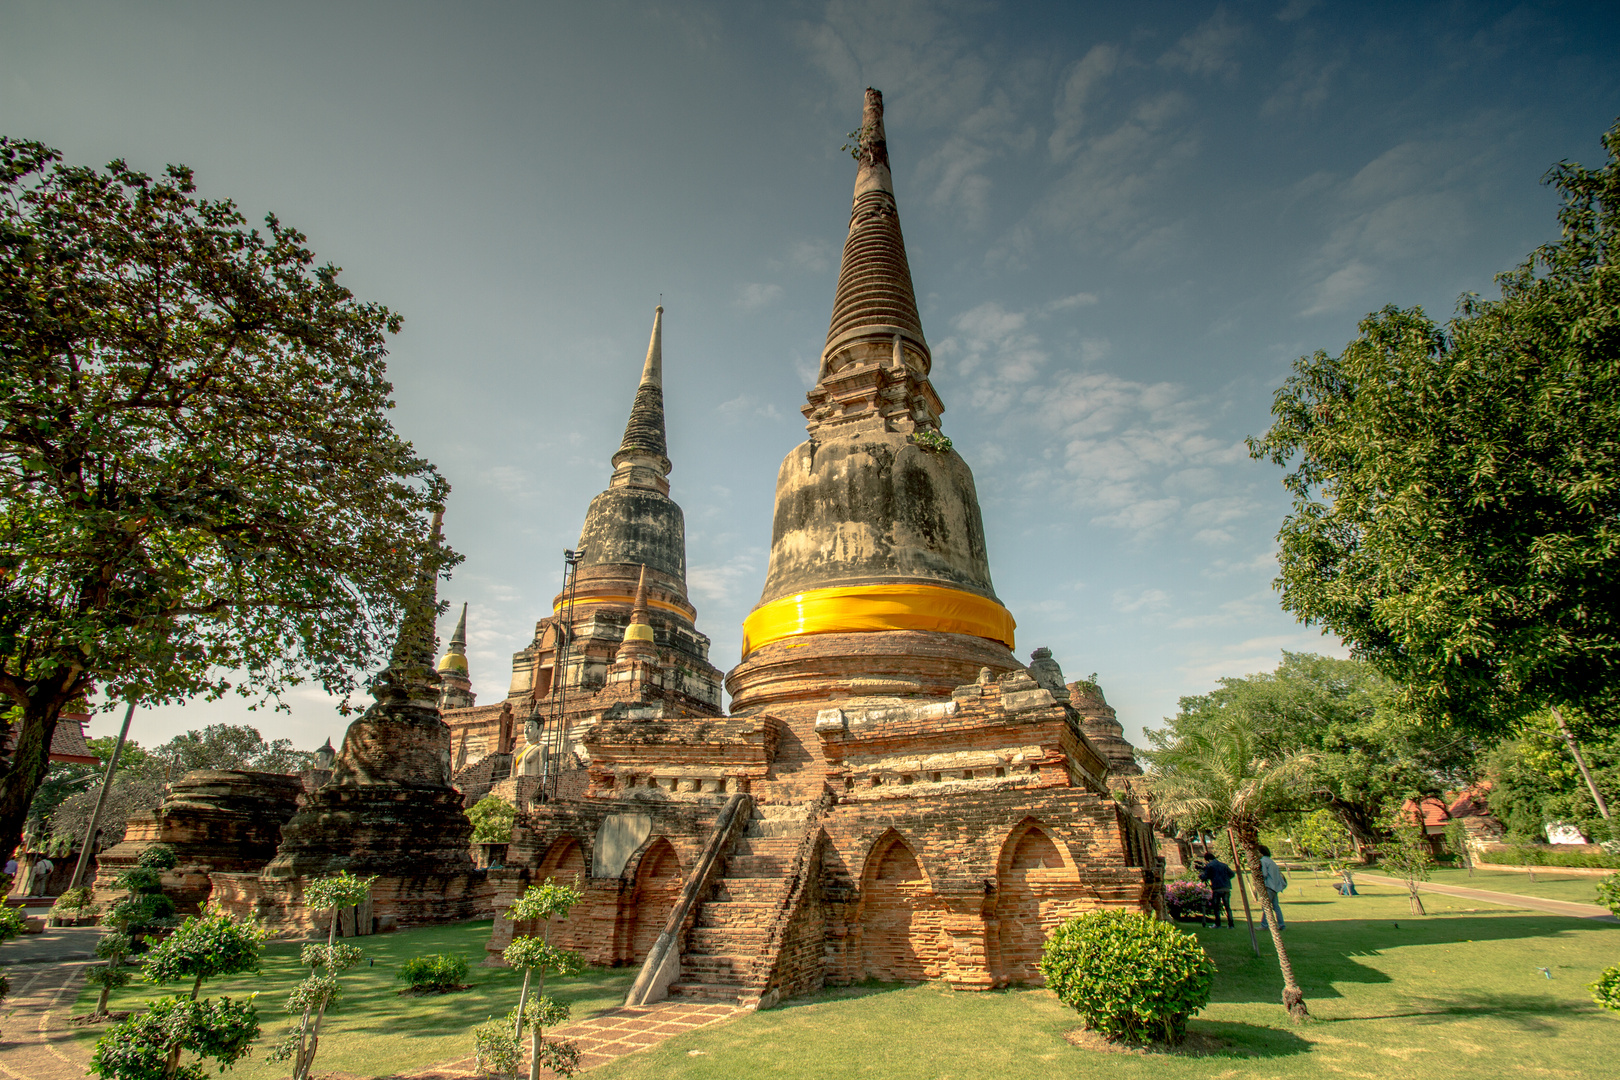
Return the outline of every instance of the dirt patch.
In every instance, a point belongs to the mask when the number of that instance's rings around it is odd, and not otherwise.
[[[93,1026],[115,1022],[121,1022],[129,1018],[132,1014],[127,1011],[114,1011],[103,1014],[88,1014],[72,1017],[67,1021],[69,1025],[82,1027]]]
[[[1114,1041],[1082,1027],[1070,1030],[1063,1035],[1066,1041],[1080,1049],[1106,1053],[1122,1053],[1140,1056],[1165,1055],[1188,1057],[1223,1056],[1257,1056],[1254,1051],[1225,1039],[1191,1031],[1182,1043],[1173,1045],[1160,1042],[1152,1042],[1142,1045],[1134,1045]]]

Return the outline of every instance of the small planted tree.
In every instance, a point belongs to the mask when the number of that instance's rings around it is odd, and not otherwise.
[[[1341,893],[1351,896],[1353,888],[1352,866],[1354,857],[1354,845],[1351,835],[1339,819],[1328,810],[1316,810],[1302,818],[1295,832],[1297,844],[1306,856],[1319,862],[1324,869],[1339,876],[1342,880]]]
[[[570,1016],[569,1006],[544,995],[547,975],[569,976],[583,972],[585,964],[579,953],[549,944],[550,923],[553,918],[564,918],[582,898],[577,887],[563,886],[550,879],[544,885],[532,886],[516,899],[505,916],[514,922],[542,922],[542,934],[516,937],[502,954],[509,965],[524,972],[519,1001],[504,1023],[492,1020],[475,1029],[475,1048],[481,1066],[500,1072],[515,1073],[521,1064],[521,1036],[526,1025],[531,1033],[528,1080],[538,1080],[541,1065],[564,1077],[578,1072],[579,1049],[570,1041],[544,1038],[544,1030],[561,1024]],[[531,982],[537,974],[539,980],[530,999]]]
[[[131,973],[124,964],[133,947],[133,942],[129,936],[115,931],[104,935],[97,944],[95,954],[106,963],[87,970],[85,976],[87,984],[100,987],[100,995],[93,1016],[102,1017],[107,1016],[107,1007],[111,991],[126,986],[131,980]]]
[[[1188,1019],[1209,1003],[1216,967],[1196,937],[1148,915],[1114,910],[1093,911],[1060,925],[1047,940],[1039,966],[1048,986],[1063,1003],[1079,1011],[1087,1028],[1111,1040],[1140,1044],[1155,1040],[1174,1045],[1184,1040]]]
[[[258,971],[265,932],[260,924],[217,912],[187,918],[173,934],[153,949],[143,961],[147,981],[162,984],[192,982],[190,994],[163,999],[151,1004],[149,1010],[112,1028],[98,1041],[90,1071],[116,1080],[201,1080],[207,1071],[199,1061],[182,1067],[181,1055],[188,1050],[203,1058],[217,1060],[223,1070],[245,1054],[260,1029],[252,994],[246,1000],[221,999],[197,1000],[203,982],[210,978]]]
[[[1599,902],[1608,907],[1616,916],[1620,916],[1620,873],[1614,873],[1598,881],[1596,886]]]
[[[1415,915],[1426,915],[1419,893],[1419,883],[1429,879],[1434,861],[1428,838],[1423,827],[1411,820],[1410,816],[1398,808],[1385,819],[1385,826],[1390,838],[1380,844],[1379,853],[1382,866],[1404,880],[1408,888],[1411,913]]]
[[[1469,837],[1463,821],[1459,818],[1450,818],[1444,828],[1444,835],[1447,848],[1456,856],[1459,862],[1467,871],[1471,878],[1474,873],[1473,861],[1468,844]]]
[[[510,841],[516,814],[515,807],[491,793],[482,798],[467,811],[468,818],[472,821],[474,829],[471,839],[477,843],[506,843]]]
[[[136,866],[119,874],[114,883],[115,887],[126,891],[126,896],[112,904],[100,922],[117,932],[131,936],[134,950],[139,951],[147,932],[167,924],[176,911],[173,901],[163,893],[161,871],[175,867],[177,860],[173,850],[163,845],[154,845],[139,856]]]
[[[286,1006],[287,1012],[301,1015],[298,1028],[270,1053],[270,1061],[293,1060],[293,1080],[307,1080],[318,1048],[320,1031],[325,1013],[337,1000],[340,993],[338,975],[359,963],[363,953],[358,947],[336,943],[336,932],[341,912],[365,902],[377,877],[359,878],[344,870],[337,875],[312,881],[305,889],[305,901],[312,910],[331,912],[328,937],[324,946],[316,944],[306,945],[301,952],[301,962],[310,967],[312,974],[290,993]]]

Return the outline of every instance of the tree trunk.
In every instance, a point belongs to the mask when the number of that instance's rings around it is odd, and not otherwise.
[[[520,1039],[523,1025],[523,1010],[527,999],[532,972],[531,968],[525,968],[524,977],[517,1012],[517,1018],[514,1031],[514,1040]]]
[[[1335,798],[1330,800],[1329,807],[1350,834],[1357,853],[1364,865],[1370,865],[1375,861],[1377,836],[1372,823],[1374,818],[1357,804]]]
[[[1421,916],[1426,914],[1420,898],[1418,885],[1416,880],[1408,880],[1410,906],[1411,914]]]
[[[1565,722],[1560,710],[1555,706],[1551,710],[1570,752],[1578,767],[1587,785],[1594,802],[1600,814],[1606,821],[1610,821],[1610,813],[1607,805],[1570,730]]]
[[[59,715],[70,699],[59,691],[63,681],[59,678],[48,681],[35,698],[23,704],[23,716],[15,728],[16,741],[8,763],[0,773],[0,847],[9,859],[21,841],[31,803],[49,768],[49,751]]]
[[[94,1015],[105,1015],[107,1012],[107,1007],[112,987],[110,982],[102,985]]]
[[[1235,828],[1247,857],[1250,881],[1262,906],[1284,980],[1283,1004],[1296,1023],[1310,1018],[1302,990],[1297,982],[1292,965],[1283,941],[1280,915],[1272,903],[1262,874],[1257,830],[1251,826]]]

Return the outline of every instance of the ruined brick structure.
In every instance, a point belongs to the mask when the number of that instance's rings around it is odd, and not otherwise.
[[[451,735],[439,714],[440,679],[433,666],[436,566],[425,567],[413,601],[407,607],[389,663],[372,683],[373,704],[349,726],[327,782],[312,793],[283,827],[275,856],[259,873],[211,873],[213,901],[226,912],[262,918],[275,934],[316,932],[325,922],[302,901],[305,882],[338,871],[377,876],[369,902],[348,926],[355,933],[473,918],[489,911],[490,895],[485,872],[474,867],[468,851],[473,826],[462,809],[462,794],[451,786]]]
[[[470,802],[491,791],[520,808],[527,808],[543,774],[562,772],[564,786],[583,787],[586,736],[603,715],[617,707],[636,707],[644,716],[699,717],[720,715],[721,673],[708,661],[709,639],[695,629],[696,611],[687,596],[684,515],[669,495],[669,472],[663,403],[662,307],[658,307],[639,383],[607,488],[591,502],[578,545],[583,555],[574,584],[572,619],[567,618],[567,595],[559,592],[550,615],[537,621],[532,642],[514,655],[509,695],[499,703],[473,708],[470,695],[441,702],[456,748],[456,782]],[[648,636],[621,655],[639,601]],[[564,729],[562,760],[547,761],[547,737],[559,723]],[[454,642],[439,668],[467,666]]]
[[[850,226],[819,377],[804,409],[810,438],[787,455],[779,472],[770,564],[761,601],[745,622],[743,661],[726,676],[733,716],[720,719],[705,676],[658,685],[649,664],[661,610],[675,653],[677,633],[698,640],[684,596],[684,541],[631,550],[621,544],[627,530],[593,503],[581,544],[604,546],[619,563],[590,580],[604,595],[591,653],[600,690],[641,695],[598,710],[575,728],[589,783],[579,794],[527,806],[520,814],[504,870],[491,871],[498,907],[530,882],[578,877],[587,899],[552,934],[596,962],[641,964],[631,1001],[679,993],[765,1004],[827,984],[867,979],[939,979],[966,989],[1035,981],[1043,937],[1061,919],[1098,906],[1153,908],[1158,874],[1152,831],[1116,798],[1110,786],[1139,770],[1100,691],[1074,698],[1049,652],[1038,649],[1028,670],[1012,655],[1014,620],[995,596],[972,472],[938,432],[944,405],[929,381],[931,359],[917,310],[888,164],[880,94],[868,90]],[[667,496],[661,401],[655,423],[640,391],[613,483]],[[518,657],[511,701],[544,683],[547,620],[533,647]],[[636,566],[645,566],[649,601],[620,616]],[[490,944],[491,962],[521,927],[498,918]],[[645,521],[638,502],[613,510]]]

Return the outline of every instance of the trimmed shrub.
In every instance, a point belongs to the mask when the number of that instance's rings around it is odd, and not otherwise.
[[[467,960],[460,955],[440,953],[414,958],[403,964],[396,978],[406,982],[411,989],[443,992],[457,989],[462,985],[468,972]]]
[[[1503,847],[1486,848],[1478,854],[1476,861],[1482,864],[1578,867],[1620,870],[1620,856],[1615,855],[1580,852],[1559,851],[1546,847],[1526,845],[1516,845]]]
[[[26,916],[20,908],[15,908],[0,902],[0,942],[4,942],[18,936],[24,932],[26,924]]]
[[[56,898],[50,910],[51,915],[60,917],[64,916],[75,917],[95,909],[91,887],[80,886],[65,891]]]
[[[1111,1039],[1136,1044],[1157,1040],[1175,1045],[1184,1039],[1189,1018],[1209,1002],[1216,966],[1195,937],[1145,914],[1106,910],[1088,913],[1059,925],[1047,940],[1039,966],[1047,984],[1063,1003],[1079,1011],[1087,1028]]]
[[[1606,906],[1616,915],[1620,917],[1620,872],[1601,879],[1597,883],[1596,887],[1599,902]]]
[[[137,866],[154,870],[174,869],[178,861],[175,852],[165,845],[152,845],[137,857]]]
[[[1593,1000],[1602,1007],[1620,1013],[1620,964],[1604,969],[1596,983],[1587,986],[1593,995]]]

